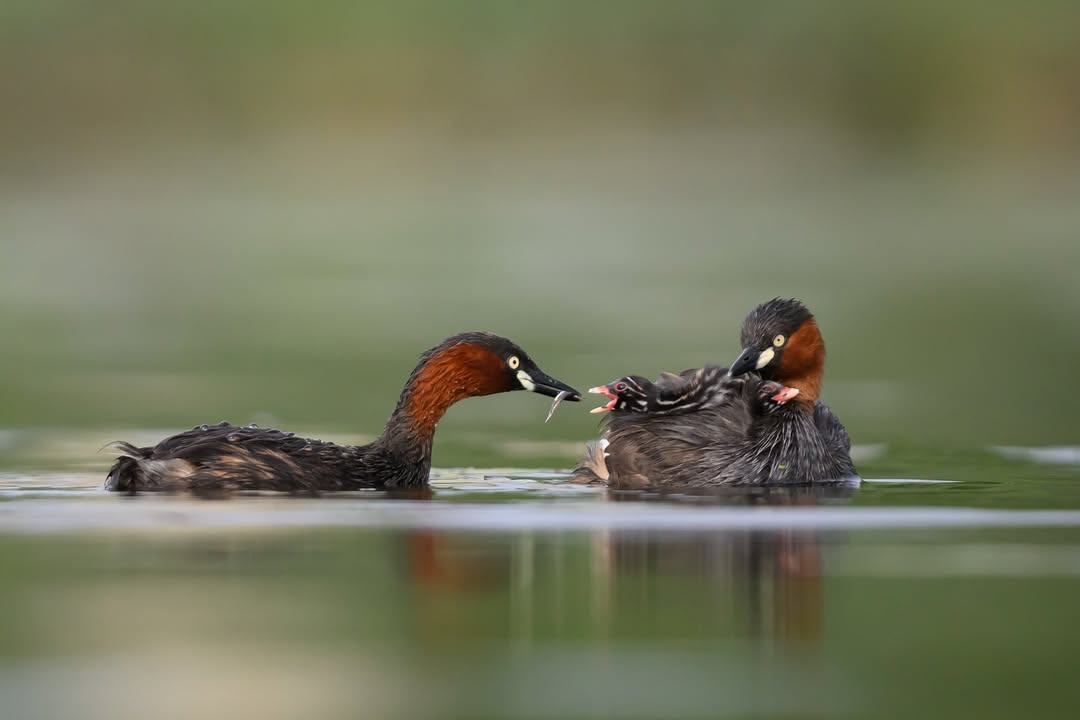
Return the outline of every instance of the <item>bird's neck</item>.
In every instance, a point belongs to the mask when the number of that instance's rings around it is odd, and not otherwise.
[[[773,378],[786,386],[799,389],[799,393],[794,402],[811,411],[820,396],[825,364],[825,346],[815,320],[811,317],[789,338],[782,362]]]
[[[492,394],[510,389],[498,357],[485,349],[469,343],[460,343],[446,347],[439,347],[424,354],[408,379],[378,444],[386,454],[406,462],[423,465],[425,477],[430,466],[431,450],[437,424],[453,404],[468,397]]]

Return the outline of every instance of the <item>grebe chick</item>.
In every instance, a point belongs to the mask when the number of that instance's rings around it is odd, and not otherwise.
[[[742,385],[748,378],[730,376],[726,367],[708,366],[700,369],[684,371],[681,375],[664,373],[654,382],[637,375],[626,376],[606,385],[590,388],[589,392],[607,397],[610,401],[605,405],[592,409],[590,413],[617,412],[633,412],[657,415],[688,413],[709,407],[716,407],[731,401],[740,393]],[[799,391],[774,382],[754,378],[755,387],[763,409],[771,405],[782,405],[797,396]]]

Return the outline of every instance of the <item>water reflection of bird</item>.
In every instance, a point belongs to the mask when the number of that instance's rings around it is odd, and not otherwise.
[[[662,590],[682,578],[691,583],[678,585],[698,594],[694,602],[710,604],[696,616],[720,623],[713,632],[771,639],[790,649],[818,647],[824,636],[825,600],[819,531],[769,528],[716,531],[640,530],[597,531],[593,536],[593,608],[599,622],[605,627],[619,626],[624,616],[655,624],[670,622],[672,607]],[[749,513],[756,507],[813,507],[823,498],[834,499],[851,495],[851,488],[813,487],[737,490],[716,496],[715,503],[723,507],[745,507]],[[608,499],[619,502],[672,502],[665,499],[631,493],[612,493]]]
[[[751,637],[781,644],[788,649],[816,649],[824,637],[825,600],[819,531],[777,528],[686,531],[675,529],[598,528],[583,535],[529,531],[498,534],[415,528],[400,533],[399,575],[410,590],[411,626],[429,643],[462,643],[481,627],[486,634],[506,637],[522,647],[560,636],[569,626],[592,637],[666,637],[686,631],[692,637]],[[722,508],[812,507],[821,499],[849,497],[853,489],[825,485],[801,488],[732,488],[708,501]],[[674,502],[630,492],[611,492],[605,499],[614,502]]]

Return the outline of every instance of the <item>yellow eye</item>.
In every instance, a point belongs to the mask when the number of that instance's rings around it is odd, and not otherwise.
[[[786,337],[781,334],[774,337],[772,342],[775,347],[779,348],[784,345]]]
[[[516,370],[520,365],[520,359],[516,356],[511,356],[507,361],[508,366],[512,369]]]

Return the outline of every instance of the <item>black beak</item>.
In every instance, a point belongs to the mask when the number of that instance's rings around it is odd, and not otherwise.
[[[550,397],[555,397],[562,393],[567,393],[563,400],[572,401],[581,401],[581,395],[577,390],[566,384],[549,376],[538,368],[534,366],[526,372],[527,378],[518,378],[525,389]]]
[[[756,368],[757,362],[760,355],[759,351],[752,347],[744,349],[728,369],[731,376],[737,376],[742,375]]]

